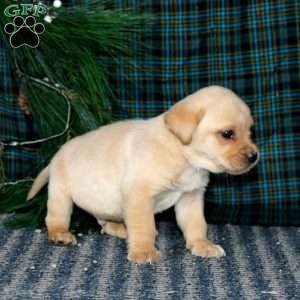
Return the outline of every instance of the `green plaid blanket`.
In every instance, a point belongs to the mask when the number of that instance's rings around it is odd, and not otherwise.
[[[300,1],[207,1],[185,0],[115,1],[116,8],[131,8],[137,12],[145,12],[154,14],[156,19],[143,38],[147,45],[143,56],[136,59],[137,68],[133,69],[121,64],[113,77],[113,83],[119,94],[121,104],[115,108],[122,118],[147,118],[157,115],[185,96],[204,86],[218,84],[232,89],[248,103],[256,121],[256,137],[261,153],[260,164],[248,174],[236,177],[224,175],[213,176],[206,197],[206,212],[209,222],[226,222],[244,224],[253,224],[300,225],[300,190],[299,186],[300,168],[300,80],[300,52],[298,48],[300,41]],[[0,98],[0,138],[5,140],[16,138],[22,139],[35,133],[32,122],[24,117],[16,106],[16,93],[13,82],[14,78],[8,71],[5,49],[2,48],[0,58],[2,87]],[[32,161],[39,158],[37,152],[31,149],[6,149],[4,156],[9,176],[15,178],[26,175],[30,172]]]

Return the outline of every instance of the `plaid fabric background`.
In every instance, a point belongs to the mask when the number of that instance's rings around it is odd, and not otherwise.
[[[222,85],[232,89],[245,100],[250,107],[256,121],[256,139],[260,148],[261,158],[259,165],[248,174],[236,177],[224,175],[213,176],[206,195],[206,214],[209,222],[227,222],[243,224],[255,224],[300,225],[300,190],[299,186],[300,164],[300,65],[299,61],[300,57],[300,1],[217,1],[175,0],[131,1],[115,1],[116,8],[131,8],[135,11],[151,13],[156,16],[154,25],[150,26],[143,39],[147,46],[142,57],[136,60],[138,68],[134,70],[122,63],[112,78],[119,95],[120,101],[119,116],[126,118],[147,118],[157,115],[185,96],[204,86],[215,84]],[[30,132],[30,125],[18,110],[10,87],[12,78],[8,75],[4,51],[1,55],[1,76],[5,87],[1,96],[1,138],[26,137]],[[15,158],[6,160],[10,177],[23,176],[30,168],[31,160],[35,158],[35,153],[14,150],[6,156]]]

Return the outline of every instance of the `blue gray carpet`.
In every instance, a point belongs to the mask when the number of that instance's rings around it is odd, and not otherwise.
[[[258,227],[223,225],[210,225],[210,238],[224,247],[228,256],[218,259],[204,259],[192,256],[184,247],[184,241],[175,223],[161,221],[157,223],[159,233],[157,244],[161,252],[162,258],[161,262],[155,265],[136,265],[127,261],[126,246],[124,241],[110,236],[93,233],[79,237],[80,245],[71,247],[56,247],[48,244],[45,233],[26,230],[13,230],[0,227],[0,299],[117,299],[185,299],[190,300],[197,299],[204,300],[217,299],[224,300],[261,299],[300,300],[300,228],[290,227]]]

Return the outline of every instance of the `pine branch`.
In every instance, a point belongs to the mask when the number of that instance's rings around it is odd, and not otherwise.
[[[35,120],[38,124],[40,138],[51,136],[63,131],[65,124],[67,112],[67,107],[64,97],[52,90],[33,81],[31,77],[42,79],[47,78],[49,85],[55,86],[59,84],[72,91],[73,96],[70,102],[72,111],[69,130],[67,134],[42,144],[41,150],[45,165],[65,141],[71,137],[84,133],[112,121],[113,117],[111,106],[112,101],[116,101],[116,97],[110,84],[109,79],[114,69],[121,61],[130,63],[132,57],[138,55],[138,51],[134,53],[132,49],[140,49],[136,46],[139,34],[145,30],[143,24],[150,19],[149,16],[140,16],[131,14],[130,11],[123,11],[109,8],[109,1],[93,1],[88,6],[64,7],[49,12],[56,15],[52,23],[48,24],[41,19],[36,20],[44,23],[46,30],[40,37],[40,42],[38,48],[21,47],[13,50],[9,45],[8,38],[3,31],[4,25],[12,20],[1,14],[0,18],[0,30],[5,39],[10,60],[10,67],[20,68],[24,85],[23,91],[27,97]],[[24,226],[37,227],[43,224],[46,211],[46,188],[42,191],[30,202],[25,201],[30,185],[27,181],[13,186],[3,186],[0,190],[0,213],[18,212],[17,216],[10,224],[16,226]],[[0,6],[2,12],[10,1],[1,1]],[[39,161],[36,166],[37,172],[41,167]],[[84,215],[79,213],[80,219]],[[75,219],[73,224],[77,224]]]

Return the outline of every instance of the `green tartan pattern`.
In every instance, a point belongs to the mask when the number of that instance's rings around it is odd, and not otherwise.
[[[121,118],[146,118],[154,116],[168,109],[172,104],[198,89],[215,83],[232,89],[248,103],[256,121],[255,129],[257,142],[260,148],[261,158],[258,166],[249,173],[241,176],[213,175],[206,196],[206,212],[208,220],[212,222],[226,222],[243,224],[286,225],[300,225],[300,191],[299,187],[300,163],[300,76],[300,50],[300,1],[194,1],[190,0],[172,1],[135,1],[114,1],[117,8],[132,8],[133,11],[150,13],[154,14],[154,21],[142,38],[146,46],[142,55],[136,61],[137,68],[133,69],[122,63],[112,78],[112,83],[119,95],[119,106],[114,108]],[[1,78],[5,85],[1,98],[0,113],[1,139],[10,139],[21,136],[26,138],[31,126],[16,110],[11,78],[6,70],[5,50],[1,56]],[[32,160],[36,158],[36,153],[26,153],[13,149],[17,162],[6,160],[8,175],[13,178],[25,175]],[[16,132],[2,128],[19,128]]]

